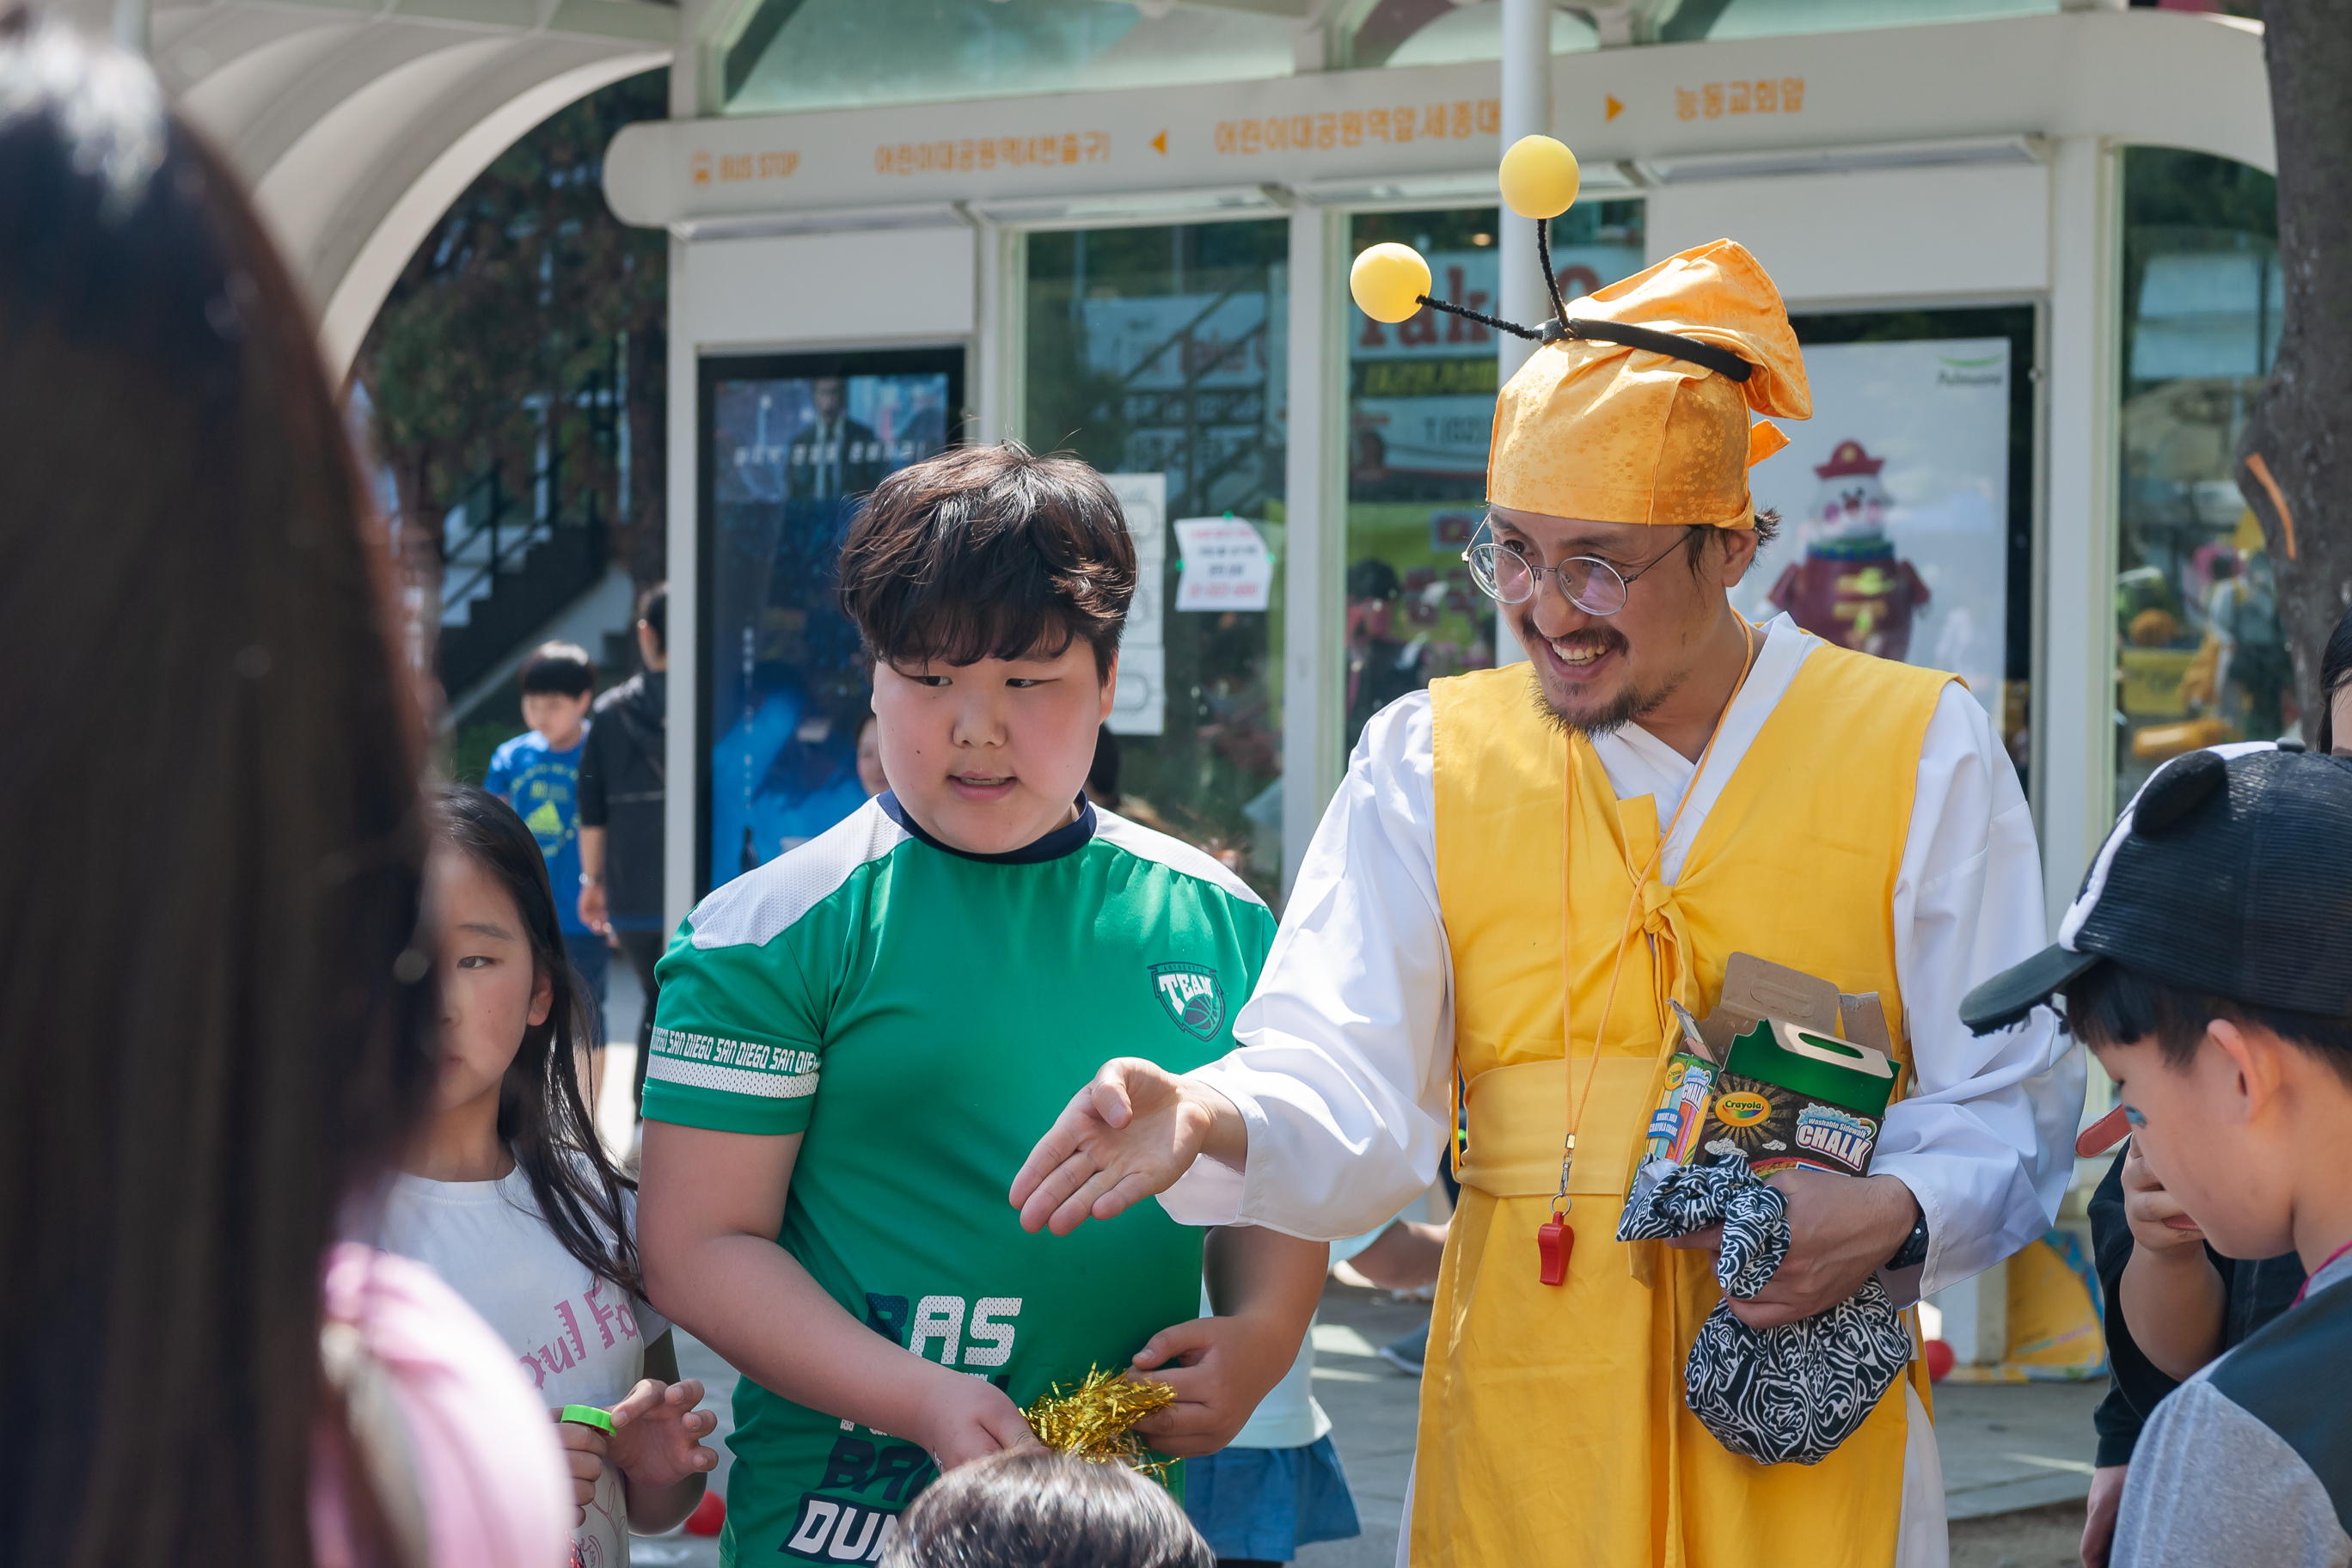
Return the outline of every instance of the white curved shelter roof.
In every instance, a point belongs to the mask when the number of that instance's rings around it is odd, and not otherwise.
[[[322,348],[333,374],[344,374],[375,312],[416,245],[471,180],[532,125],[570,102],[616,79],[669,63],[679,26],[677,7],[646,0],[386,0],[380,4],[339,4],[332,0],[215,0],[198,5],[160,0],[150,20],[150,54],[168,94],[249,183],[260,210],[320,313]],[[101,37],[115,28],[112,0],[50,0],[44,7]]]

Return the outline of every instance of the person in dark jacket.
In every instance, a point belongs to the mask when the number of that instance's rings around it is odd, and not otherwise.
[[[644,996],[632,1102],[641,1104],[658,989],[654,968],[664,948],[663,903],[667,714],[666,584],[655,584],[641,595],[635,628],[644,669],[599,698],[579,763],[578,797],[581,871],[577,910],[584,922],[606,935],[628,958],[639,979]]]

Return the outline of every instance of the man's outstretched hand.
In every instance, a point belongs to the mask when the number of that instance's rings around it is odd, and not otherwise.
[[[1246,1159],[1247,1133],[1240,1113],[1224,1095],[1183,1079],[1142,1058],[1117,1058],[1106,1063],[1090,1083],[1076,1095],[1036,1146],[1016,1176],[1009,1194],[1025,1230],[1067,1235],[1088,1217],[1109,1219],[1137,1202],[1168,1190],[1203,1152],[1238,1171]]]

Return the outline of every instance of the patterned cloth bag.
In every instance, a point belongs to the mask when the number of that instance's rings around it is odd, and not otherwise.
[[[1752,1331],[1719,1302],[1702,1325],[1685,1367],[1685,1400],[1691,1410],[1727,1450],[1765,1463],[1817,1464],[1853,1433],[1900,1374],[1912,1355],[1911,1337],[1883,1286],[1874,1275],[1853,1297],[1819,1314],[1776,1329]],[[1749,1300],[1761,1290],[1788,1256],[1790,1235],[1783,1195],[1754,1175],[1745,1158],[1734,1153],[1717,1163],[1685,1166],[1660,1160],[1642,1167],[1616,1232],[1621,1241],[1671,1239],[1720,1222],[1724,1230],[1715,1271],[1727,1298]]]

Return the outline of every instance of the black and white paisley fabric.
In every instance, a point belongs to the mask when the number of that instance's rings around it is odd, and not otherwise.
[[[1816,1464],[1853,1435],[1903,1371],[1912,1353],[1911,1336],[1880,1282],[1874,1276],[1853,1298],[1812,1317],[1760,1332],[1746,1326],[1720,1302],[1702,1324],[1685,1369],[1688,1407],[1727,1450],[1765,1463]],[[1732,1154],[1717,1163],[1684,1167],[1655,1161],[1641,1170],[1620,1219],[1619,1240],[1669,1239],[1721,1222],[1724,1235],[1715,1270],[1727,1299],[1751,1299],[1786,1259],[1790,1239],[1783,1196],[1757,1178],[1744,1158]]]
[[[1817,1315],[1766,1331],[1749,1329],[1719,1303],[1702,1324],[1685,1367],[1685,1398],[1689,1408],[1727,1449],[1766,1464],[1817,1464],[1854,1433],[1903,1372],[1912,1353],[1912,1339],[1882,1284],[1873,1276],[1854,1296]]]
[[[1733,1154],[1723,1163],[1682,1167],[1662,1160],[1644,1166],[1620,1219],[1618,1240],[1666,1240],[1721,1222],[1724,1239],[1715,1265],[1718,1282],[1727,1294],[1745,1300],[1761,1289],[1784,1260],[1790,1242],[1783,1194],[1756,1178],[1744,1158]]]

